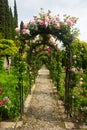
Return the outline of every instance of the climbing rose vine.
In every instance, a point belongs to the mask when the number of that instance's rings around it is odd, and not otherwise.
[[[73,28],[77,21],[77,18],[76,17],[72,17],[64,15],[63,18],[63,20],[61,19],[59,14],[54,17],[53,18],[50,14],[52,13],[49,11],[46,13],[44,13],[41,9],[41,13],[40,11],[39,16],[34,16],[32,21],[31,19],[29,22],[30,23],[23,23],[23,28],[21,30],[18,28],[15,29],[16,32],[19,33],[20,36],[20,30],[23,38],[24,36],[26,41],[28,39],[30,38],[28,37],[37,36],[35,35],[43,33],[47,34],[45,33],[49,34],[47,33],[52,34],[57,34],[55,35],[59,36],[60,41],[61,40],[61,36],[64,35],[64,39],[66,34],[69,39],[70,36],[68,35],[72,35],[75,36],[75,34],[79,31],[75,28]]]

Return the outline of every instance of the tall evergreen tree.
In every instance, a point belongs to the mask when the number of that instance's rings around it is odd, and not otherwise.
[[[9,39],[14,39],[15,31],[15,29],[18,25],[18,16],[17,11],[16,0],[14,0],[14,16],[11,9],[9,6],[8,0],[0,0],[0,38],[5,38],[6,39],[11,38]]]
[[[10,15],[9,11],[10,13],[9,9],[8,0],[4,0],[4,4],[5,16],[5,37],[6,39],[9,38],[9,34],[10,32],[9,31],[10,21],[9,17],[10,19]]]
[[[18,25],[18,18],[17,9],[16,0],[14,0],[14,27],[16,28]]]
[[[4,4],[4,0],[0,0],[0,36],[1,34],[4,38],[5,30],[5,15]]]
[[[9,22],[10,20],[9,25],[9,35],[10,39],[14,39],[14,18],[12,13],[12,9],[10,7],[9,12],[10,10],[9,15]]]

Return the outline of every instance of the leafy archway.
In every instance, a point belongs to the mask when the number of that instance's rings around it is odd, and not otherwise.
[[[30,59],[32,55],[32,50],[36,48],[38,46],[42,44],[44,45],[53,46],[47,41],[49,41],[49,37],[46,36],[50,34],[54,37],[54,38],[62,42],[66,50],[66,55],[65,66],[66,70],[65,87],[65,108],[68,114],[69,112],[70,114],[70,101],[69,97],[70,89],[70,70],[72,65],[71,54],[71,45],[73,41],[76,37],[78,33],[78,31],[76,27],[75,29],[75,25],[77,21],[77,18],[64,15],[62,19],[61,20],[59,15],[58,15],[54,17],[51,16],[51,12],[49,10],[46,14],[42,9],[38,17],[36,16],[34,16],[34,19],[29,21],[29,23],[27,24],[23,24],[25,23],[21,22],[20,29],[18,28],[16,28],[16,32],[18,33],[18,37],[15,38],[20,41],[19,54],[19,61],[21,61],[21,58],[26,46],[28,47],[27,54]],[[32,41],[37,35],[41,35],[43,38],[42,42],[38,42],[35,44],[34,45]],[[22,74],[20,80],[21,97],[23,96],[22,94],[23,86],[21,80],[22,82]],[[19,69],[20,73],[22,73],[22,69],[21,71],[22,65],[19,63],[20,68]],[[23,109],[23,99],[21,98],[22,105],[21,106]],[[21,114],[23,111],[24,110],[21,110]]]

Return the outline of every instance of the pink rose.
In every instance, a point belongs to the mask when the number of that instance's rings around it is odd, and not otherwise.
[[[47,16],[45,16],[45,21],[49,23],[49,17]]]
[[[33,16],[35,21],[36,19],[37,21],[37,16]]]
[[[35,20],[31,20],[30,23],[30,24],[35,25]]]
[[[27,34],[29,34],[30,32],[27,28],[25,32]]]
[[[56,17],[55,17],[58,22],[60,19],[58,14]]]
[[[58,23],[57,22],[56,29],[60,29],[60,24]]]
[[[26,22],[24,25],[23,23],[23,28],[25,28],[25,30],[28,26],[28,24]]]
[[[57,21],[55,17],[52,21],[52,22],[54,25]]]
[[[67,21],[67,25],[72,26],[73,25],[73,21],[69,19]]]
[[[39,23],[40,25],[44,25],[44,21],[40,20]]]
[[[8,103],[9,102],[9,98],[7,97],[6,96],[3,100],[3,102]]]
[[[27,29],[23,29],[22,32],[24,34],[29,34],[31,32]]]
[[[17,27],[16,29],[15,27],[15,31],[18,32],[21,30]]]
[[[51,48],[48,48],[48,52],[51,52]]]
[[[25,40],[25,43],[28,43],[29,41],[30,40]]]
[[[70,69],[71,72],[75,72],[76,70],[76,68],[74,67]]]
[[[0,101],[0,106],[4,105],[3,104],[3,101],[1,99]]]
[[[45,25],[47,28],[49,24],[46,20],[45,23]]]
[[[0,91],[2,91],[2,88],[0,86]]]

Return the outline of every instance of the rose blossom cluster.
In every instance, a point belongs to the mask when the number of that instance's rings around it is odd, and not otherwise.
[[[61,29],[61,27],[62,25],[73,26],[75,23],[76,25],[77,19],[76,17],[71,17],[69,16],[66,20],[62,21],[64,20],[60,20],[60,18],[59,14],[54,17],[51,16],[49,12],[45,14],[46,13],[42,12],[40,13],[40,17],[34,16],[34,19],[32,20],[30,20],[29,24],[30,28],[32,26],[37,26],[38,28],[38,24],[42,26],[45,26],[47,28],[49,26],[53,26],[57,29]]]
[[[76,24],[77,20],[78,19],[74,17],[70,17],[70,16],[65,19],[67,20],[63,19],[65,20],[60,20],[60,18],[59,14],[54,17],[53,17],[49,14],[52,12],[48,11],[48,13],[44,13],[44,12],[39,13],[39,17],[35,16],[34,15],[34,19],[29,21],[28,25],[27,23],[24,23],[23,28],[23,30],[21,30],[24,35],[27,34],[31,35],[30,34],[31,30],[35,30],[38,31],[38,25],[42,26],[46,27],[44,28],[51,27],[51,28],[54,27],[56,29],[62,29],[60,28],[64,25],[69,26],[74,26],[72,25]],[[19,30],[18,26],[15,30],[16,32],[20,32],[20,28]]]
[[[28,24],[24,23],[26,24],[23,24],[23,29],[21,30],[22,34],[30,34],[30,30],[28,28]],[[15,30],[17,33],[20,33],[20,28],[18,27],[16,27]]]
[[[30,19],[29,26],[34,26],[38,27],[38,25],[45,26],[47,28],[49,26],[55,25],[56,30],[57,29],[60,29],[60,20],[59,15],[55,16],[54,18],[49,15],[48,13],[46,14],[42,13],[42,15],[40,12],[40,17],[34,16],[34,18],[35,19],[31,20]],[[38,30],[38,29],[37,28],[37,30]]]

